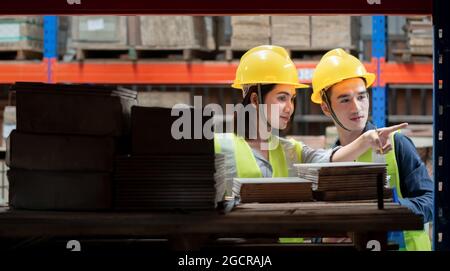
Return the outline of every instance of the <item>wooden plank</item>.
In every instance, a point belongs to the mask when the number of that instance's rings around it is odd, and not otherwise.
[[[315,205],[311,203],[298,203],[296,204],[252,204],[244,205],[225,215],[214,212],[168,213],[139,213],[49,212],[9,210],[5,208],[0,209],[0,237],[45,235],[54,236],[165,236],[175,234],[219,234],[224,236],[247,235],[263,235],[272,234],[276,235],[293,234],[312,232],[357,232],[403,230],[417,230],[423,227],[422,217],[414,214],[405,207],[390,204],[386,204],[385,209],[378,210],[376,204],[370,203],[335,204]],[[282,210],[274,208],[269,209],[270,206],[280,206]]]

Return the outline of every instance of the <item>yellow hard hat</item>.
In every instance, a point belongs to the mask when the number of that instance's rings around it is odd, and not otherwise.
[[[365,79],[366,87],[370,87],[373,83],[375,79],[375,74],[367,72],[363,64],[356,58],[339,48],[328,51],[321,59],[316,67],[312,77],[313,92],[311,96],[311,101],[318,104],[322,103],[321,91],[330,87],[335,84],[347,79],[358,77]]]
[[[295,65],[289,57],[289,55],[286,50],[282,47],[270,45],[263,45],[261,46],[255,47],[246,52],[241,58],[240,63],[236,71],[236,76],[232,86],[234,88],[243,89],[243,85],[260,84],[282,84],[291,85],[297,88],[308,88],[307,85],[299,83],[298,74]]]

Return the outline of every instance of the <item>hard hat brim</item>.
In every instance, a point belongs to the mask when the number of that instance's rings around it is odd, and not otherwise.
[[[272,84],[289,85],[293,86],[297,89],[298,88],[310,88],[310,86],[305,84],[297,83],[298,84],[287,83],[279,82],[275,83],[271,82],[259,82],[257,83],[247,83],[250,84]],[[233,88],[240,89],[242,90],[243,89],[242,84],[234,83],[230,86]]]

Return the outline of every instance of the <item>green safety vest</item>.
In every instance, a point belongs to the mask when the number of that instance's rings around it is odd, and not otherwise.
[[[221,153],[225,155],[225,166],[228,172],[239,178],[258,178],[263,176],[257,163],[251,148],[243,137],[235,135],[234,133],[217,133],[214,138],[215,148],[215,153]],[[297,176],[296,169],[292,166],[296,163],[301,163],[302,159],[302,144],[296,140],[277,137],[271,137],[268,144],[275,144],[269,151],[269,162],[273,168],[272,177],[280,177]],[[305,240],[302,238],[279,238],[279,242],[284,243],[300,243]]]
[[[243,178],[259,178],[263,176],[254,156],[251,148],[243,137],[230,133],[221,133],[219,134],[215,134],[215,153],[221,153],[225,155],[226,167],[232,171],[236,177]],[[274,147],[269,149],[269,163],[271,164],[273,172],[272,177],[280,177],[297,176],[295,169],[293,166],[296,163],[300,163],[302,152],[302,144],[299,142],[292,139],[286,139],[278,137],[271,137],[269,143]]]
[[[413,251],[431,251],[431,244],[429,236],[426,230],[428,225],[425,225],[425,229],[417,231],[403,231],[403,240],[400,240],[400,250]],[[387,173],[390,177],[390,187],[394,188],[399,198],[403,198],[401,191],[399,174],[397,162],[395,152],[395,142],[394,138],[395,132],[391,136],[392,150],[385,154],[385,157],[387,165]],[[362,154],[356,161],[363,162],[373,162],[372,149],[369,149],[366,153]]]

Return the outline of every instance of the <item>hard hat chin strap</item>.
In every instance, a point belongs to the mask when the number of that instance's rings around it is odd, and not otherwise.
[[[331,105],[331,103],[326,92],[326,90],[322,90],[321,93],[322,99],[325,103],[329,109],[331,115],[335,122],[341,127],[345,130],[350,132],[350,130],[345,127],[339,120],[334,111]]]
[[[263,105],[263,99],[261,89],[261,84],[257,84],[258,100],[258,108],[259,106],[259,105]],[[268,121],[266,117],[263,109],[262,111],[261,109],[261,116],[266,123],[268,128],[272,129],[271,125]],[[258,111],[259,113],[259,110]]]
[[[258,115],[260,117],[264,119],[266,123],[268,128],[271,129],[272,129],[272,127],[270,123],[268,121],[265,115],[264,110],[259,111],[259,105],[263,105],[263,97],[261,89],[261,84],[257,84],[253,85],[247,85],[243,86],[243,93],[244,99],[248,94],[252,86],[256,86],[257,90],[258,103],[257,108],[257,112],[258,112],[262,113]]]

